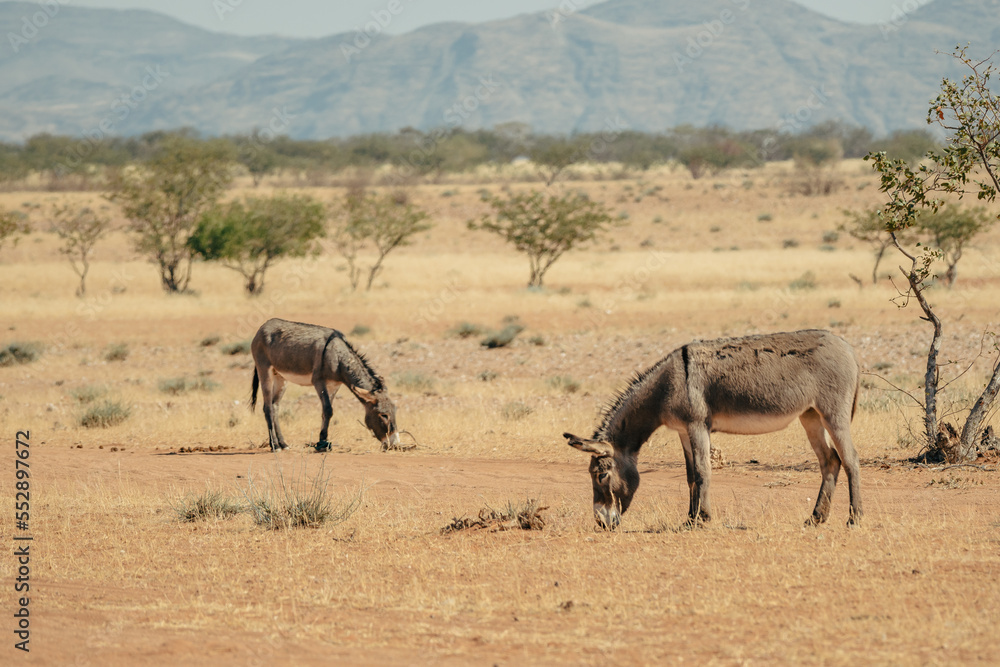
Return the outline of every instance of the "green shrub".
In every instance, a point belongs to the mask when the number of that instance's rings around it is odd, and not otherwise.
[[[462,339],[480,335],[483,333],[483,329],[480,325],[463,321],[456,326],[451,332],[454,335]]]
[[[107,394],[107,388],[100,385],[87,385],[70,391],[70,395],[80,404],[90,404]]]
[[[284,529],[300,527],[318,527],[325,524],[337,525],[347,520],[360,508],[364,489],[360,486],[357,494],[338,501],[331,497],[329,476],[322,468],[311,480],[306,477],[305,468],[295,479],[286,479],[280,467],[275,476],[263,483],[258,483],[254,477],[248,475],[246,488],[242,490],[247,503],[247,509],[257,525],[272,529]]]
[[[128,358],[130,351],[127,343],[115,343],[110,345],[105,349],[104,358],[106,362],[124,361]]]
[[[798,278],[789,283],[789,289],[794,290],[808,290],[815,289],[817,286],[815,274],[811,271],[807,271]]]
[[[757,222],[769,222],[773,220],[773,217],[771,213],[760,213],[757,217]]]
[[[42,348],[40,344],[33,342],[28,342],[20,341],[18,342],[12,342],[0,350],[0,367],[7,367],[19,364],[27,364],[35,361],[42,355]]]
[[[219,384],[204,376],[200,376],[193,379],[184,377],[160,379],[158,387],[161,392],[173,395],[178,395],[193,391],[211,392],[218,388]]]
[[[501,408],[501,415],[505,420],[514,421],[520,420],[528,416],[534,412],[534,408],[520,401],[513,401],[504,404]]]
[[[215,334],[204,337],[200,342],[201,347],[210,347],[215,345],[219,343],[221,339],[219,335],[213,335]]]
[[[509,345],[524,328],[521,324],[507,324],[503,329],[489,334],[481,341],[481,345],[490,349],[500,348]]]
[[[354,326],[349,333],[349,335],[354,336],[363,336],[368,334],[372,331],[370,327],[366,325],[358,323]]]
[[[550,378],[546,381],[547,385],[553,390],[564,393],[576,393],[580,388],[580,383],[571,377],[567,376],[555,376]]]
[[[233,356],[241,354],[249,354],[251,345],[249,341],[241,341],[237,342],[231,343],[222,346],[220,349],[223,354]]]
[[[212,518],[221,519],[229,518],[243,512],[246,508],[243,504],[219,491],[208,491],[198,496],[189,496],[183,499],[173,507],[178,520],[182,522],[193,522]]]
[[[116,401],[106,400],[93,405],[81,415],[79,422],[80,426],[87,428],[107,428],[115,426],[125,421],[130,415],[130,408]]]

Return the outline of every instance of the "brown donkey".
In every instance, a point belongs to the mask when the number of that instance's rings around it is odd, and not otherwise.
[[[849,432],[858,396],[860,367],[852,347],[845,340],[823,329],[792,332],[692,342],[670,353],[646,371],[637,374],[604,412],[603,419],[590,440],[565,433],[569,445],[590,454],[595,516],[600,526],[614,529],[629,506],[639,484],[638,451],[655,430],[663,425],[678,432],[683,447],[690,495],[689,521],[710,520],[710,497],[710,433],[763,434],[781,430],[798,417],[819,460],[822,482],[809,523],[818,524],[826,521],[841,464],[846,469],[850,499],[850,524],[859,521],[862,515],[858,458]]]
[[[372,369],[363,355],[355,350],[339,331],[317,325],[292,322],[275,318],[267,321],[260,327],[251,344],[255,367],[252,383],[251,409],[255,409],[258,383],[262,392],[264,417],[267,423],[271,450],[288,449],[281,432],[275,408],[284,392],[286,382],[315,387],[322,405],[322,424],[316,451],[328,451],[331,445],[327,439],[332,410],[332,400],[341,384],[345,384],[365,407],[365,425],[382,444],[382,450],[398,445],[399,438],[395,417],[395,407],[388,395],[382,378]]]

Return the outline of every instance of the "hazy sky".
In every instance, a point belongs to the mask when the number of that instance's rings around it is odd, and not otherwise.
[[[114,8],[140,8],[158,11],[206,29],[247,35],[272,34],[300,37],[318,37],[352,30],[372,20],[372,11],[387,16],[386,10],[391,4],[400,10],[384,29],[390,33],[406,32],[423,25],[445,21],[479,22],[523,13],[549,10],[559,7],[583,7],[596,4],[595,0],[510,0],[488,2],[464,0],[350,0],[285,0],[279,3],[271,0],[115,0],[60,0],[67,5]],[[912,3],[927,4],[928,0],[795,0],[800,4],[841,20],[863,23],[875,23],[889,18],[895,6]],[[673,0],[679,2],[689,2],[693,0]]]

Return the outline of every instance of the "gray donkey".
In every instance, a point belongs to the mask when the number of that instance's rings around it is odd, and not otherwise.
[[[345,384],[365,407],[365,425],[382,444],[383,450],[399,444],[394,405],[387,393],[383,380],[370,366],[364,356],[355,350],[339,331],[325,327],[273,318],[267,321],[258,330],[251,344],[251,351],[256,365],[252,383],[251,410],[255,409],[259,383],[263,399],[263,409],[272,450],[287,449],[287,445],[281,433],[275,408],[282,396],[286,382],[315,387],[322,405],[322,424],[316,451],[328,451],[331,446],[327,439],[332,410],[332,400],[341,384]]]
[[[564,433],[569,445],[590,454],[595,516],[602,528],[615,528],[632,500],[639,483],[638,451],[655,430],[663,425],[678,432],[683,447],[690,495],[689,521],[710,520],[710,433],[763,434],[781,430],[798,417],[819,460],[822,482],[809,524],[819,524],[827,519],[841,464],[847,471],[850,499],[850,524],[859,521],[862,515],[858,459],[849,430],[857,402],[861,368],[850,344],[826,330],[805,330],[794,332],[692,342],[668,354],[649,369],[635,375],[628,386],[607,407],[591,440]],[[826,440],[826,432],[832,437],[833,446]]]

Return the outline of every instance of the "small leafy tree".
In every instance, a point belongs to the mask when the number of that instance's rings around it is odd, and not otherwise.
[[[138,252],[147,256],[158,267],[163,288],[169,293],[185,292],[190,282],[192,251],[187,241],[203,213],[214,205],[231,180],[232,155],[229,145],[219,141],[200,142],[186,136],[172,135],[163,140],[154,156],[144,165],[120,170],[111,177],[109,199],[119,204],[136,237],[135,245]]]
[[[581,159],[581,152],[576,143],[571,138],[551,137],[543,137],[529,152],[529,156],[533,163],[537,166],[546,186],[551,186],[561,173],[567,168]]]
[[[94,247],[98,241],[110,231],[110,219],[88,207],[76,208],[65,206],[56,209],[52,229],[63,242],[59,252],[66,256],[72,268],[80,280],[76,293],[79,298],[86,295],[86,279],[90,266],[90,258]]]
[[[204,214],[187,242],[194,254],[206,260],[220,262],[224,266],[240,273],[244,279],[244,287],[248,295],[258,295],[263,291],[266,272],[275,262],[285,257],[302,257],[315,248],[314,241],[324,235],[325,211],[323,205],[306,195],[276,195],[271,197],[250,197],[214,207]]]
[[[528,193],[510,194],[506,199],[493,195],[485,195],[483,199],[493,210],[493,215],[486,214],[478,221],[472,220],[467,223],[471,230],[480,229],[497,234],[519,251],[528,255],[530,266],[529,287],[541,287],[546,272],[565,252],[594,239],[614,222],[605,206],[576,193],[557,196],[532,190]]]
[[[414,236],[431,228],[428,214],[410,202],[406,193],[402,191],[380,195],[356,189],[349,192],[339,210],[334,223],[333,237],[339,253],[347,260],[352,290],[356,290],[360,282],[363,270],[359,263],[359,253],[371,248],[377,256],[367,268],[366,290],[370,290],[376,277],[382,271],[384,259],[393,249],[411,244]]]
[[[0,210],[0,249],[2,249],[6,241],[10,240],[14,246],[19,239],[19,235],[29,231],[24,215],[21,212]]]
[[[926,298],[930,266],[939,251],[930,250],[919,257],[904,250],[895,235],[899,231],[914,227],[925,210],[938,212],[946,202],[941,195],[963,196],[974,193],[979,201],[994,202],[1000,189],[1000,97],[992,91],[991,80],[998,71],[991,61],[997,52],[982,60],[975,60],[967,55],[967,47],[957,47],[952,55],[968,69],[960,83],[948,79],[942,80],[941,93],[932,101],[928,114],[928,123],[937,123],[951,134],[942,150],[929,150],[919,166],[911,167],[905,160],[888,158],[885,152],[871,153],[866,156],[880,176],[880,188],[889,198],[882,212],[886,230],[894,234],[894,245],[910,262],[910,269],[901,269],[909,285],[902,297],[915,299],[933,328],[925,375],[923,404],[925,435],[928,448],[935,448],[938,439],[937,402],[939,371],[937,360],[940,350],[943,325]],[[1000,360],[998,360],[985,387],[968,414],[953,456],[954,460],[969,460],[976,456],[976,439],[987,415],[1000,390]]]
[[[947,267],[943,279],[946,286],[952,288],[957,277],[957,264],[961,257],[966,246],[981,232],[985,230],[992,221],[982,207],[964,209],[953,203],[949,203],[935,211],[923,209],[915,219],[915,228],[926,236],[931,247],[938,249]]]
[[[266,141],[257,130],[254,131],[240,142],[237,151],[237,160],[246,168],[252,179],[253,187],[257,188],[262,178],[273,171],[277,164],[277,155],[266,145]]]
[[[892,234],[885,229],[885,225],[880,215],[880,210],[859,211],[844,210],[844,214],[850,218],[849,222],[840,224],[839,229],[846,232],[855,239],[869,243],[873,249],[875,257],[872,272],[872,284],[876,284],[878,280],[878,268],[886,252],[893,244]]]
[[[828,195],[841,185],[841,180],[837,177],[836,167],[844,155],[840,142],[834,139],[822,139],[802,138],[792,148],[796,174],[791,188],[793,192],[809,196]]]

